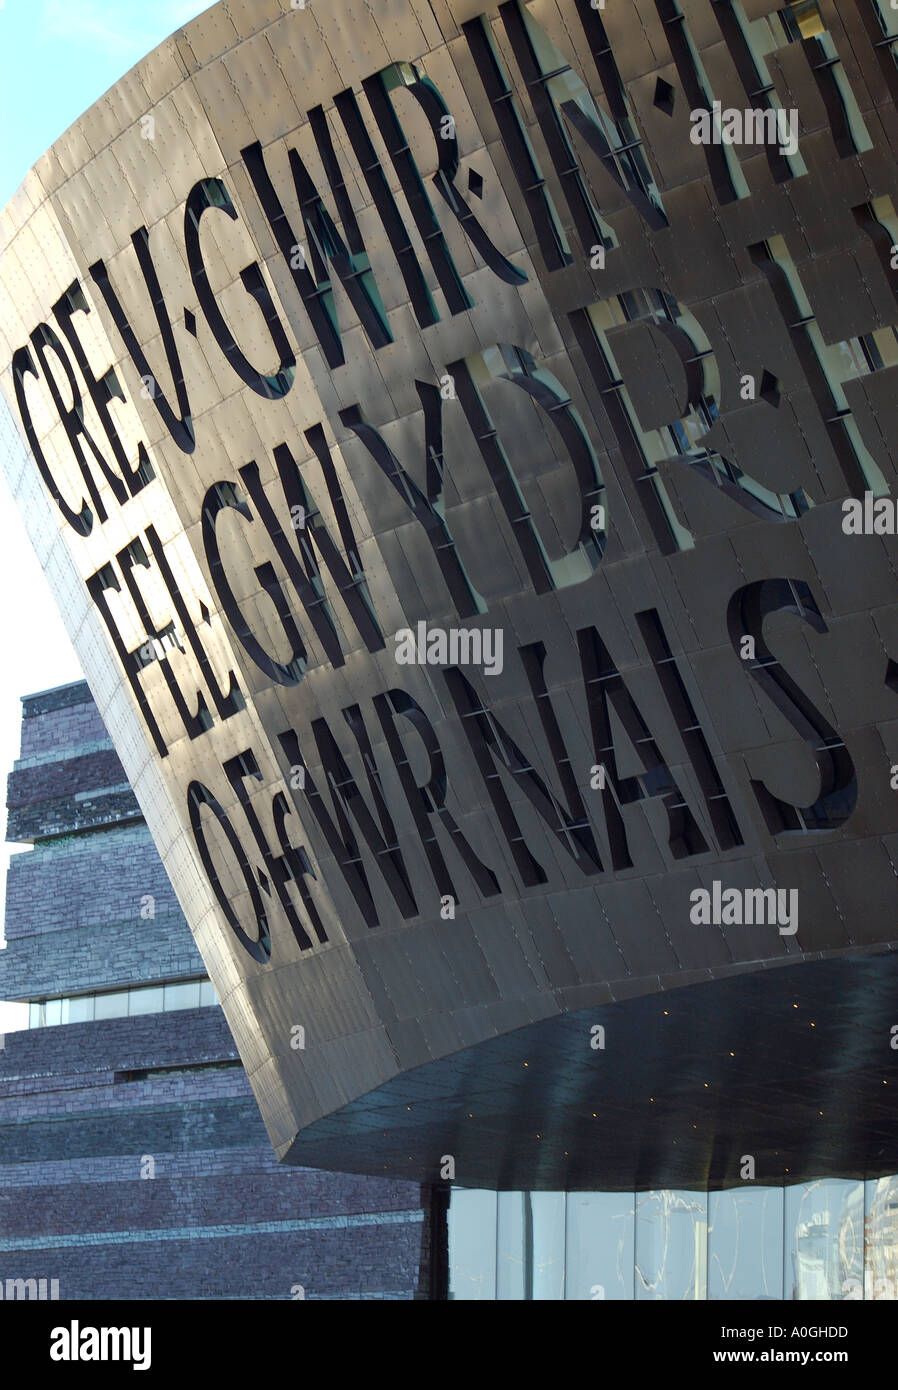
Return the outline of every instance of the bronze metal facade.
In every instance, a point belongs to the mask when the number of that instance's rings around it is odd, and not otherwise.
[[[52,146],[0,217],[0,348],[7,475],[224,1008],[278,1156],[297,1162],[489,1188],[736,1184],[747,1151],[765,1178],[896,1171],[889,1069],[898,818],[898,609],[895,580],[896,307],[898,18],[882,0],[682,0],[339,0],[217,4],[143,60]],[[835,1093],[839,1125],[821,1123]]]

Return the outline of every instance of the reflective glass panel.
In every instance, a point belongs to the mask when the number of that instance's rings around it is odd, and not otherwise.
[[[500,1300],[521,1300],[525,1297],[524,1260],[525,1227],[530,1221],[529,1205],[526,1201],[527,1194],[519,1192],[502,1192],[498,1194],[497,1239],[497,1286],[496,1297]]]
[[[448,1214],[449,1278],[449,1298],[471,1301],[495,1300],[496,1296],[496,1245],[497,1193],[489,1191],[452,1189]]]
[[[864,1184],[850,1180],[828,1179],[792,1186],[785,1190],[785,1231],[784,1298],[788,1300],[842,1300],[854,1287],[860,1287],[863,1276],[864,1227]]]
[[[194,1008],[198,1007],[200,1002],[200,981],[169,985],[164,986],[164,1007],[165,1011]]]
[[[891,1176],[878,1180],[871,1180],[866,1183],[866,1229],[864,1285],[862,1292],[850,1275],[843,1281],[842,1294],[846,1300],[856,1301],[861,1295],[870,1300],[895,1300],[898,1296],[898,1177]]]
[[[155,986],[129,990],[129,1004],[128,1011],[131,1016],[163,1011],[164,997],[164,991],[162,986]]]
[[[200,1003],[202,1006],[211,1005],[217,1005],[219,1001],[216,989],[212,982],[207,980],[200,983]]]
[[[633,1194],[597,1193],[568,1193],[566,1207],[566,1241],[565,1298],[569,1300],[632,1300],[635,1253],[635,1207]]]
[[[525,1195],[529,1203],[532,1237],[529,1248],[525,1240],[525,1278],[530,1291],[525,1295],[535,1300],[562,1300],[564,1296],[565,1252],[565,1194],[561,1192],[533,1192]]]
[[[780,1300],[783,1296],[783,1226],[784,1194],[781,1188],[747,1187],[709,1194],[708,1265],[708,1300]]]
[[[635,1298],[640,1299],[690,1300],[706,1298],[707,1204],[707,1194],[673,1189],[637,1194],[636,1227]]]
[[[99,1020],[126,1016],[128,1012],[128,991],[119,991],[97,995],[95,1001],[95,1019]]]
[[[46,1001],[45,1010],[45,1023],[48,1025],[56,1025],[61,1023],[62,1000],[58,998]]]
[[[68,1005],[68,1021],[72,1023],[94,1020],[95,998],[91,995],[74,997],[67,1001]]]

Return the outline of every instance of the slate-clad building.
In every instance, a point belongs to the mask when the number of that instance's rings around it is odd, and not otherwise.
[[[55,1281],[59,1299],[410,1299],[430,1296],[430,1208],[427,1190],[416,1184],[278,1166],[227,1025],[130,787],[85,683],[80,682],[23,698],[22,751],[8,782],[8,838],[33,847],[10,858],[6,917],[7,950],[0,952],[0,998],[30,1000],[29,1029],[8,1034],[0,1054],[0,1296],[14,1278]]]

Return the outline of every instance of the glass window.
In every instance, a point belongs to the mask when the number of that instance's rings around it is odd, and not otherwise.
[[[497,1298],[501,1300],[562,1300],[564,1292],[565,1194],[556,1192],[517,1192],[498,1194],[497,1245]]]
[[[636,1235],[635,1298],[649,1300],[690,1300],[706,1298],[707,1210],[707,1194],[681,1190],[662,1190],[638,1194],[636,1213]]]
[[[31,1002],[29,1005],[29,1028],[33,1028],[42,1026],[44,1021],[43,1014],[44,1007],[42,1003],[38,1002]]]
[[[211,1005],[218,1005],[220,1001],[215,987],[211,981],[207,980],[201,982],[200,989],[200,1003],[202,1006]]]
[[[524,1299],[524,1258],[525,1226],[529,1220],[528,1194],[520,1192],[500,1192],[498,1196],[496,1237],[497,1249],[496,1298],[503,1301],[519,1301]]]
[[[708,1259],[708,1300],[781,1300],[783,1296],[783,1227],[784,1189],[748,1186],[743,1188],[711,1193],[709,1198]]]
[[[497,1193],[493,1191],[452,1189],[447,1219],[449,1252],[449,1298],[471,1301],[495,1300],[496,1296],[496,1269]]]
[[[564,1296],[565,1250],[565,1196],[563,1192],[537,1191],[526,1194],[530,1210],[531,1236],[529,1247],[525,1245],[525,1278],[529,1285],[529,1297],[535,1300],[562,1300]]]
[[[164,1006],[165,1011],[185,1009],[199,1007],[200,999],[200,981],[168,985],[164,987]]]
[[[565,1297],[569,1300],[631,1300],[633,1296],[633,1276],[635,1256],[635,1203],[632,1193],[568,1193],[566,1215]]]
[[[62,1000],[58,998],[46,1001],[45,1010],[45,1022],[48,1026],[60,1024],[62,1020],[61,1016],[62,1010]]]
[[[841,1300],[854,1288],[863,1287],[864,1201],[863,1184],[852,1180],[831,1179],[814,1181],[787,1188],[785,1195],[785,1224],[784,1298],[788,1300]]]
[[[842,1298],[849,1302],[863,1298],[880,1301],[898,1299],[898,1177],[887,1177],[879,1180],[869,1180],[866,1184],[866,1236],[864,1282],[863,1290],[858,1285],[858,1281],[850,1275],[842,1283]]]
[[[118,991],[97,995],[95,999],[95,1019],[99,1020],[126,1016],[128,1012],[128,991]]]
[[[74,997],[66,1001],[68,1008],[68,1022],[73,1023],[93,1020],[95,1012],[95,998],[92,994]]]
[[[156,986],[129,990],[128,1014],[133,1016],[163,1011],[163,986]]]

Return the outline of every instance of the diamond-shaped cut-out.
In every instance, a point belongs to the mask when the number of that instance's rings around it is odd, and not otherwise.
[[[184,312],[184,321],[186,329],[192,336],[196,337],[197,333],[196,320],[195,316],[189,309],[185,307]]]
[[[669,116],[673,114],[675,97],[675,88],[663,79],[659,77],[656,81],[653,103],[656,107]]]
[[[781,395],[779,379],[765,368],[762,375],[759,392],[761,398],[776,407],[780,405]]]
[[[475,170],[471,169],[468,175],[468,187],[470,192],[478,198],[482,198],[484,182],[482,176],[478,174]]]

